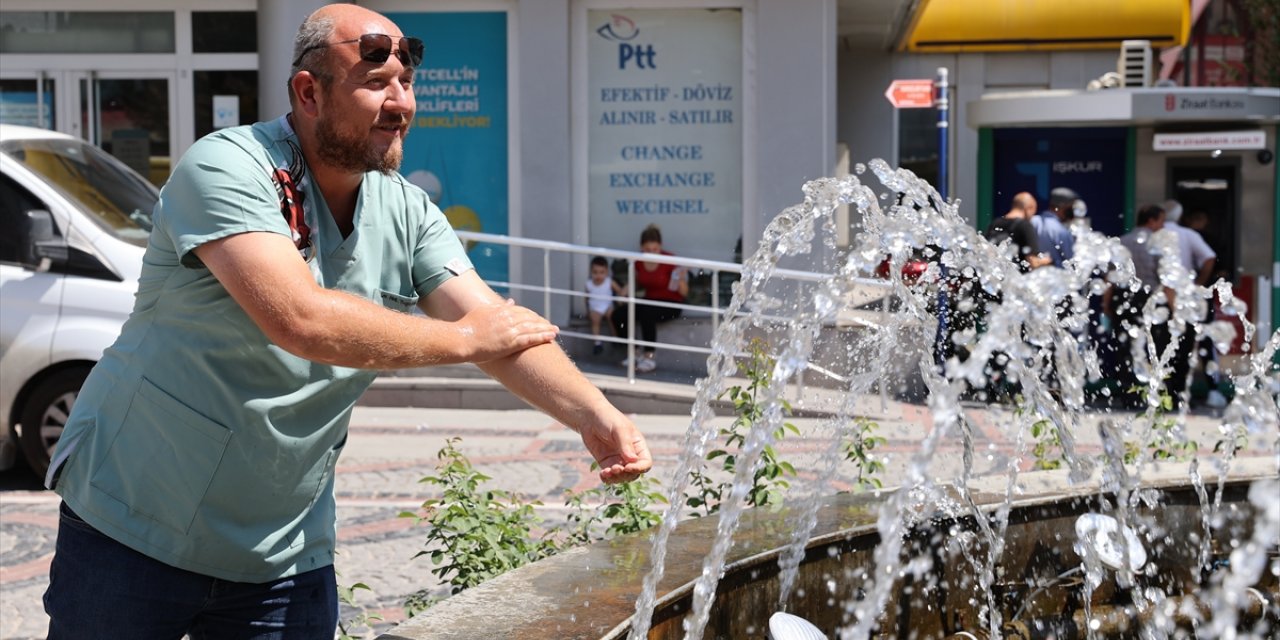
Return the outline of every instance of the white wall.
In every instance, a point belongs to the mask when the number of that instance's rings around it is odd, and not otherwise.
[[[755,184],[755,207],[744,211],[744,258],[754,251],[757,241],[768,222],[785,208],[804,200],[801,188],[806,181],[833,175],[836,163],[836,8],[834,0],[760,0],[758,4],[755,39],[748,37],[747,46],[755,45],[755,130],[756,176],[744,175],[747,185]],[[752,98],[752,87],[747,87],[747,98]]]
[[[568,0],[520,0],[514,20],[518,31],[518,68],[511,71],[518,74],[518,103],[514,105],[514,118],[519,120],[519,192],[516,197],[522,201],[523,220],[511,222],[524,236],[575,243],[586,243],[586,229],[574,229],[572,225],[570,189],[571,170],[570,113],[570,48]]]
[[[570,124],[570,17],[569,0],[519,0],[512,19],[517,30],[515,46],[519,54],[511,73],[517,74],[517,85],[512,104],[512,124],[518,128],[518,163],[513,176],[512,211],[519,217],[510,221],[511,235],[579,244],[587,242],[587,230],[573,225],[571,181],[572,174]],[[528,251],[519,256],[513,251],[511,262],[513,281],[541,281],[543,266],[541,253]],[[557,286],[580,288],[581,283],[569,258],[562,256],[552,260],[550,281]],[[570,301],[556,295],[551,314],[554,322],[566,323],[570,312]]]
[[[257,14],[257,32],[259,59],[258,91],[259,116],[261,120],[269,120],[280,116],[290,111],[287,90],[287,84],[293,56],[293,39],[302,21],[314,11],[328,3],[324,0],[259,0]]]
[[[892,53],[875,50],[850,50],[840,44],[838,54],[837,139],[849,145],[851,163],[864,163],[877,157],[893,163],[896,158],[896,132],[894,108],[882,95],[895,76]]]

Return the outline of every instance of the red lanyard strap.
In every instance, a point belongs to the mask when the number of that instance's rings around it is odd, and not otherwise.
[[[281,212],[289,226],[295,246],[300,250],[304,249],[310,245],[310,230],[305,221],[301,195],[289,172],[277,167],[273,172],[273,177],[279,186],[281,193],[281,199],[280,204]]]

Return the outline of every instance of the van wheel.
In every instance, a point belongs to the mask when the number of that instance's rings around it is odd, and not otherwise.
[[[74,368],[57,372],[44,380],[31,392],[21,414],[21,446],[31,469],[43,478],[49,466],[52,452],[63,431],[79,391],[90,370],[83,368]]]

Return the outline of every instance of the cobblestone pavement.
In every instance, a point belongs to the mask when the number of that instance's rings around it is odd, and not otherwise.
[[[577,435],[532,409],[510,411],[360,407],[355,410],[349,441],[338,469],[336,485],[339,521],[338,584],[365,583],[371,590],[357,592],[358,605],[385,618],[375,629],[384,630],[404,617],[402,605],[406,597],[422,589],[443,593],[428,557],[413,558],[425,540],[425,529],[398,514],[418,508],[432,493],[433,485],[419,483],[420,478],[433,472],[437,453],[450,437],[461,437],[459,448],[479,470],[493,478],[493,486],[544,502],[540,515],[552,522],[564,515],[563,494],[566,489],[582,490],[598,485]],[[0,474],[0,640],[43,638],[48,623],[40,603],[54,546],[58,498],[43,489],[25,467]],[[869,411],[888,442],[881,450],[887,465],[884,483],[893,485],[930,426],[929,410],[919,406],[891,404]],[[689,421],[687,416],[639,415],[634,418],[648,439],[657,461],[652,475],[669,487]],[[976,476],[1004,473],[1012,450],[987,412],[973,408],[978,455],[974,467]],[[818,420],[793,420],[805,435],[788,439],[780,451],[800,469],[812,468],[823,448],[821,442],[808,436],[820,427]],[[944,476],[960,469],[959,443],[944,446],[931,469]],[[1192,436],[1213,443],[1213,420],[1192,420]],[[1082,437],[1083,449],[1097,447]]]

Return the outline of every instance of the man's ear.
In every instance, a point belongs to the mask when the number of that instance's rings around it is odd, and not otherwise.
[[[317,116],[319,107],[317,103],[320,92],[319,79],[309,71],[300,71],[290,79],[290,84],[297,99],[297,108],[309,116]]]

